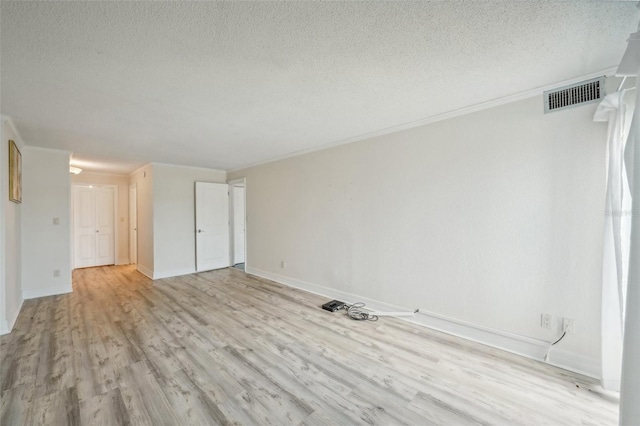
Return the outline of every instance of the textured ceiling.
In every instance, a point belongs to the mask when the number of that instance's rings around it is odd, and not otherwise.
[[[625,50],[628,34],[636,30],[640,14],[634,2],[535,2],[32,2],[1,2],[0,54],[1,112],[13,118],[26,144],[70,150],[87,168],[126,171],[150,161],[226,169],[232,169],[328,144],[616,66]]]

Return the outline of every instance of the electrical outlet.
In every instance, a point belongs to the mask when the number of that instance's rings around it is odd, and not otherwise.
[[[59,225],[60,223],[60,219],[56,217],[54,217],[53,220],[53,225]]]
[[[283,270],[285,267],[285,262],[283,259],[280,264],[280,266]]]
[[[566,330],[567,335],[568,334],[574,334],[575,332],[575,328],[574,319],[567,318],[563,318],[563,330]]]
[[[54,269],[53,272],[53,277],[59,277],[60,275],[60,270],[58,269]]]
[[[551,314],[543,314],[545,313],[541,314],[541,327],[544,328],[551,329],[552,318],[553,318]]]

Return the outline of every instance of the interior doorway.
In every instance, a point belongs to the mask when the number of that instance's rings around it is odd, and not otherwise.
[[[117,187],[113,185],[73,185],[73,236],[74,268],[110,265],[115,264],[115,255],[116,237],[115,220],[117,208]]]
[[[230,204],[231,208],[230,217],[232,218],[231,223],[231,229],[232,235],[231,242],[232,266],[245,271],[246,263],[246,183],[245,178],[229,181],[231,200]]]

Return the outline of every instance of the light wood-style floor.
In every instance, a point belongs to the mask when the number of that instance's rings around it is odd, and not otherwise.
[[[1,425],[107,425],[130,424],[161,425],[217,424],[330,425],[380,424],[439,425],[477,424],[576,425],[617,424],[618,399],[601,391],[590,379],[392,318],[383,318],[376,322],[355,322],[338,313],[329,313],[318,308],[326,299],[248,275],[233,268],[152,282],[129,266],[82,269],[74,272],[74,293],[26,301],[13,332],[1,338],[2,360],[0,383],[2,392]]]

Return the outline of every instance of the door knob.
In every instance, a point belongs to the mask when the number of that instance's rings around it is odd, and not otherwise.
[[[200,229],[199,228],[197,232],[200,233],[203,231]]]
[[[96,233],[99,233],[99,230],[96,230]]]

